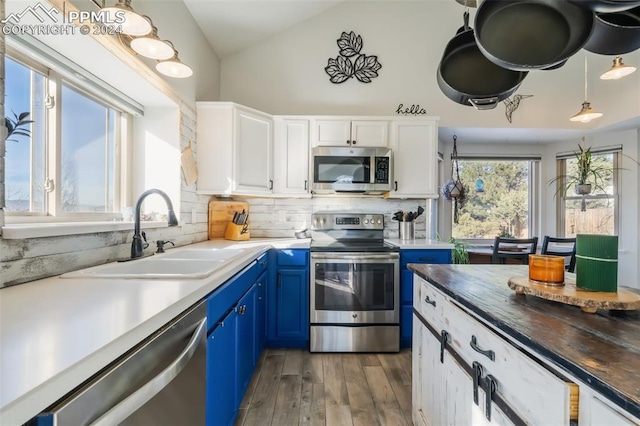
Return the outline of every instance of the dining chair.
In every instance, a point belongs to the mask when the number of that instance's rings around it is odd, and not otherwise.
[[[529,258],[529,254],[535,254],[536,252],[538,237],[528,238],[530,239],[504,238],[497,236],[494,241],[492,259],[492,264],[505,264],[510,259],[518,261],[524,264],[528,264]]]
[[[541,254],[563,256],[568,260],[568,264],[565,260],[566,266],[566,270],[573,273],[575,269],[576,259],[576,238],[562,238],[545,236],[542,243]]]

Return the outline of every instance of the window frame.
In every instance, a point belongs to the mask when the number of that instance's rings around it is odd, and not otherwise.
[[[592,150],[592,155],[613,155],[613,174],[612,178],[613,194],[590,194],[584,196],[585,200],[613,200],[614,204],[613,208],[614,228],[612,235],[619,235],[620,215],[620,211],[619,207],[621,198],[619,193],[620,173],[622,162],[622,147],[610,147],[600,149]],[[562,237],[566,237],[567,233],[566,226],[566,201],[578,201],[582,200],[583,196],[579,195],[574,195],[566,196],[563,192],[557,196],[556,209],[556,227],[558,236]],[[567,160],[573,158],[569,155],[559,154],[556,159],[556,176],[562,176],[566,175],[566,170]],[[564,179],[558,179],[556,189],[564,187]]]
[[[542,181],[541,156],[533,155],[520,156],[516,155],[508,155],[504,156],[496,155],[462,155],[457,158],[463,161],[526,161],[529,163],[528,184],[528,203],[529,207],[527,224],[529,232],[527,239],[540,234],[542,213],[541,208],[541,189]],[[493,243],[494,238],[460,238],[456,237],[457,240],[473,245],[485,245],[489,243]],[[453,237],[453,229],[455,225],[453,222],[453,210],[451,207],[449,213],[451,228],[451,234]],[[450,205],[453,203],[445,203]]]
[[[44,174],[46,180],[53,179],[54,187],[53,191],[45,190],[44,211],[40,212],[28,211],[5,211],[5,223],[11,224],[47,222],[93,222],[121,220],[122,201],[128,196],[128,187],[123,184],[122,175],[128,168],[129,159],[126,154],[131,135],[129,131],[134,116],[108,101],[110,97],[108,93],[100,97],[100,92],[105,90],[97,84],[92,90],[87,90],[85,80],[81,77],[83,85],[73,81],[55,69],[40,62],[21,50],[6,45],[6,57],[46,77],[46,98],[53,96],[54,107],[45,109]],[[94,102],[116,112],[114,127],[115,136],[113,149],[115,162],[114,166],[113,209],[109,212],[62,212],[61,167],[61,151],[62,145],[61,134],[62,110],[61,93],[63,84]],[[111,137],[107,126],[105,138]],[[109,186],[108,179],[105,179],[105,187]],[[108,149],[105,143],[105,154]],[[6,182],[6,175],[2,180]],[[33,164],[33,156],[30,163]]]

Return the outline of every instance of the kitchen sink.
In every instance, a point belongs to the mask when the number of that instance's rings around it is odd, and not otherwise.
[[[111,263],[64,274],[59,278],[109,278],[132,279],[195,279],[204,278],[210,275],[218,269],[223,266],[226,259],[205,259],[181,258],[177,259],[164,256],[160,256],[151,258],[123,262]]]
[[[225,261],[243,252],[245,250],[235,249],[183,249],[181,250],[170,250],[161,255],[163,259],[175,259],[198,260],[202,260]]]

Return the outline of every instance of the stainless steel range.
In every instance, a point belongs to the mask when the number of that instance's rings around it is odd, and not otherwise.
[[[383,238],[384,218],[382,214],[342,213],[317,213],[312,216],[310,298],[310,352],[399,352],[399,249],[385,243]]]

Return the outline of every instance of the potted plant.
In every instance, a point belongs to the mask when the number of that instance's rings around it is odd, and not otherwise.
[[[12,136],[23,136],[30,137],[30,130],[29,128],[30,124],[34,122],[33,120],[28,120],[30,113],[28,112],[24,112],[19,115],[13,113],[13,117],[5,117],[5,124],[7,131],[6,141],[10,141],[19,142],[15,139],[11,139]]]
[[[579,150],[574,152],[575,157],[577,161],[577,169],[569,173],[555,177],[549,181],[549,185],[557,184],[557,188],[555,192],[554,197],[560,194],[565,197],[570,188],[573,188],[575,193],[582,196],[581,211],[586,211],[586,205],[584,196],[590,194],[594,188],[599,190],[605,192],[604,185],[608,179],[608,175],[614,170],[619,170],[617,168],[592,162],[592,158],[591,147],[584,149],[584,138],[582,138],[582,144],[579,145]],[[622,154],[637,164],[640,163],[628,155]]]
[[[454,247],[452,251],[452,262],[455,264],[468,264],[470,263],[469,259],[469,255],[466,249],[466,244],[452,237],[451,237],[448,242],[454,244]]]
[[[555,194],[555,196],[560,195],[565,196],[571,187],[577,195],[585,195],[590,194],[593,188],[599,189],[604,192],[603,186],[607,179],[607,175],[612,170],[609,166],[595,165],[592,162],[591,146],[585,149],[583,145],[579,145],[579,151],[573,152],[577,161],[577,168],[574,172],[557,176],[550,180],[549,184],[558,184]]]

